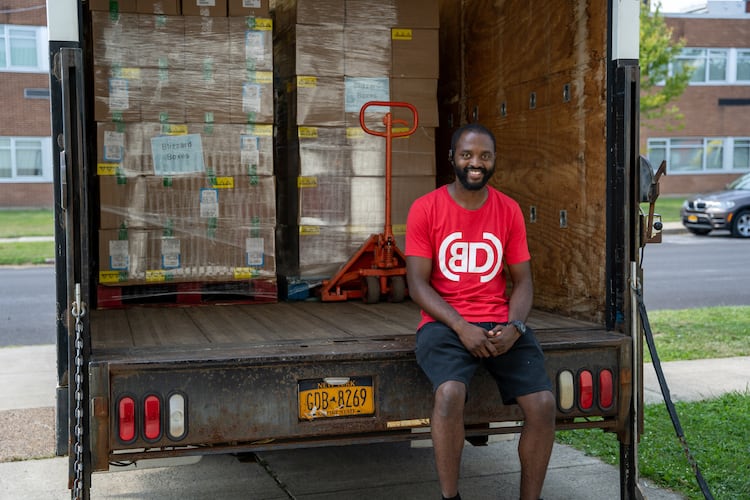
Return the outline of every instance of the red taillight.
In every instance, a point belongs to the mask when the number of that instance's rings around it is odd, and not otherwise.
[[[584,370],[579,373],[579,407],[582,409],[590,409],[593,405],[593,377],[591,372],[587,370]]]
[[[602,409],[610,408],[613,403],[613,376],[611,370],[605,369],[599,373],[599,404]]]
[[[121,398],[118,404],[118,417],[119,439],[123,442],[131,442],[135,437],[135,401],[130,397],[126,396],[126,397]]]
[[[159,398],[155,395],[146,396],[144,403],[144,437],[150,440],[154,440],[159,438],[161,434],[161,403]]]

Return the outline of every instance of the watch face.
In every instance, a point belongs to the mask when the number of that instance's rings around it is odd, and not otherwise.
[[[514,320],[510,322],[510,323],[515,326],[519,333],[524,334],[526,331],[526,325],[522,322],[518,320]]]

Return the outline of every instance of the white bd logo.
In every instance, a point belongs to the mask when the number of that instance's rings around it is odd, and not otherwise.
[[[462,237],[462,232],[454,232],[445,238],[440,246],[438,258],[440,269],[444,276],[452,281],[459,281],[461,273],[479,274],[481,283],[485,283],[493,279],[502,268],[502,245],[500,241],[494,234],[486,232],[482,235],[484,241],[474,242],[460,241]]]

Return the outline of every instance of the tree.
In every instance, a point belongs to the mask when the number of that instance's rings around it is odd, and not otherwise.
[[[642,123],[649,120],[664,119],[668,128],[682,128],[684,116],[672,101],[680,96],[688,86],[692,73],[692,68],[686,64],[677,65],[674,60],[685,45],[684,38],[677,41],[672,40],[672,29],[667,26],[660,12],[661,3],[657,4],[656,8],[652,13],[647,2],[642,2],[640,14],[640,52],[641,82],[640,108]],[[673,72],[668,70],[672,62]]]

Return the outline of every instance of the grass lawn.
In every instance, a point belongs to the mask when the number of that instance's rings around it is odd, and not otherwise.
[[[680,222],[680,210],[685,198],[684,196],[677,197],[661,196],[657,200],[655,206],[655,213],[662,215],[662,222]],[[647,204],[641,204],[642,211],[647,214],[649,205]]]
[[[750,393],[729,393],[720,398],[699,402],[676,402],[675,406],[690,450],[715,498],[730,500],[750,497]],[[648,313],[660,361],[667,361],[745,356],[750,354],[750,306],[672,310],[659,310]],[[644,431],[639,448],[640,475],[661,486],[680,492],[690,499],[704,499],[677,437],[664,403],[645,406],[644,411]],[[557,441],[571,446],[611,464],[619,464],[619,444],[615,435],[593,429],[558,432]],[[644,354],[647,362],[651,359],[644,341]]]
[[[53,241],[46,242],[24,242],[4,243],[0,242],[0,265],[13,265],[42,264],[49,263],[55,258],[55,249]]]
[[[733,500],[750,498],[750,393],[730,393],[716,399],[694,403],[676,402],[675,405],[688,447],[715,499]],[[678,440],[665,406],[661,403],[644,407],[644,430],[639,447],[640,475],[663,487],[678,491],[690,499],[700,500],[704,498],[685,454]],[[557,432],[557,441],[571,446],[616,466],[619,461],[619,444],[614,434],[593,429]]]
[[[660,360],[665,361],[717,358],[737,356],[750,356],[750,306],[725,306],[721,307],[699,308],[684,310],[657,310],[648,313],[649,320]],[[644,341],[644,353],[645,361],[651,361],[650,355]]]
[[[0,210],[0,238],[8,238],[38,236],[54,236],[54,215],[52,210]],[[42,264],[55,257],[54,242],[24,242],[0,243],[0,265]]]
[[[54,236],[54,215],[52,210],[0,210],[0,238],[10,238],[28,236]]]

